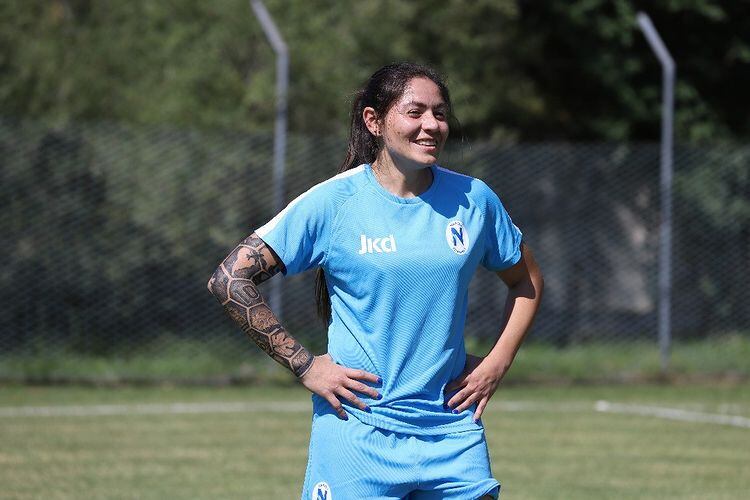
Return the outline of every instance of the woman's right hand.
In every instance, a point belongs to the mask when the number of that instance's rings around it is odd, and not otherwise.
[[[379,377],[363,370],[348,368],[334,363],[330,355],[315,356],[313,364],[299,380],[307,389],[327,400],[341,419],[347,420],[348,418],[340,399],[346,400],[364,411],[369,411],[369,407],[355,395],[353,391],[366,395],[374,399],[380,399],[380,395],[377,390],[361,382],[365,381],[377,384],[382,383]]]

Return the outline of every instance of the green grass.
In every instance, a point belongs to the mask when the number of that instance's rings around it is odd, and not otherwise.
[[[244,339],[219,345],[193,340],[177,339],[167,337],[131,352],[108,355],[93,355],[54,349],[41,350],[37,352],[0,356],[0,381],[44,383],[71,382],[109,383],[134,382],[221,383],[240,382],[247,383],[292,380],[276,363]]]
[[[495,476],[502,482],[505,499],[601,499],[612,498],[665,499],[741,499],[750,491],[750,429],[711,424],[673,421],[649,417],[594,412],[594,402],[604,399],[613,402],[667,406],[705,412],[725,412],[750,418],[750,384],[726,384],[716,385],[512,386],[500,388],[484,416]],[[298,498],[306,462],[310,420],[309,410],[179,415],[133,415],[85,417],[0,417],[0,498],[113,498],[163,499],[168,498]],[[0,386],[0,407],[195,402],[299,401],[307,409],[310,395],[299,387],[187,387],[109,388]],[[533,403],[537,408],[522,410],[503,405],[511,401]]]
[[[243,338],[224,346],[199,341],[170,338],[159,340],[134,352],[109,356],[94,356],[51,350],[41,350],[33,354],[0,356],[0,382],[53,382],[127,383],[154,382],[197,383],[291,383],[293,378]],[[658,347],[656,342],[632,342],[616,343],[585,343],[558,350],[548,344],[528,342],[521,348],[507,382],[601,382],[657,380],[662,378]],[[669,377],[750,379],[750,334],[735,333],[696,341],[675,342],[671,353]],[[469,339],[466,350],[479,354],[486,352],[489,347]]]
[[[529,342],[522,347],[507,378],[508,382],[586,382],[625,382],[663,379],[659,349],[655,342],[632,341],[634,342],[606,343],[589,342],[558,349],[547,344]],[[747,379],[750,375],[750,335],[731,334],[697,341],[678,341],[673,343],[670,355],[667,378],[683,378],[702,377],[715,379],[725,377]],[[485,353],[489,347],[467,342],[467,349]]]

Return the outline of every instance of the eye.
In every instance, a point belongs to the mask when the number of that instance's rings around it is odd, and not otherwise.
[[[445,120],[446,118],[446,113],[443,111],[439,111],[439,110],[434,112],[434,116],[438,119],[441,120]]]
[[[412,109],[408,111],[407,110],[407,115],[411,117],[419,117],[421,114],[420,110],[416,109]]]

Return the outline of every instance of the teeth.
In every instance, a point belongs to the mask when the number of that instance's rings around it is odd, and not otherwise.
[[[435,141],[427,140],[420,140],[415,142],[417,142],[417,144],[425,146],[435,146],[436,144],[436,142]]]

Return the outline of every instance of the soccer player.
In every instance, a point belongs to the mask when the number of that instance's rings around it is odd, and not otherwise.
[[[309,189],[236,247],[217,269],[207,285],[243,330],[269,355],[292,371],[313,394],[313,419],[308,463],[302,499],[469,499],[498,497],[500,484],[492,477],[481,415],[511,363],[534,318],[541,299],[543,280],[536,262],[496,194],[482,181],[443,168],[435,164],[448,136],[451,105],[448,89],[434,69],[409,63],[387,65],[375,72],[356,96],[352,111],[349,147],[339,174]],[[328,322],[328,350],[316,357],[283,329],[256,286],[280,271],[286,275],[318,269],[316,289],[319,310]],[[463,336],[469,282],[479,264],[495,272],[509,288],[504,316],[498,319],[499,336],[489,353],[482,357],[466,353]]]

